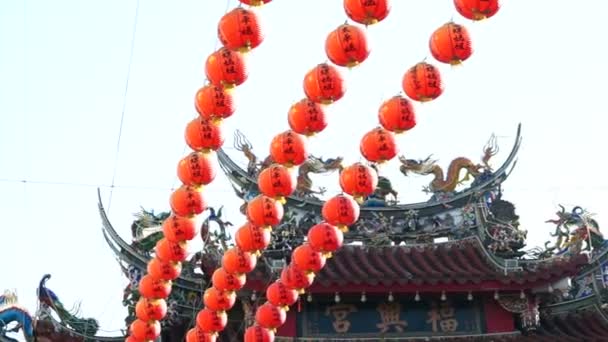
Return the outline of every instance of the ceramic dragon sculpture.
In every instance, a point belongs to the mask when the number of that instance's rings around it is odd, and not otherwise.
[[[7,334],[18,333],[21,329],[24,339],[28,342],[35,341],[34,332],[34,328],[35,322],[33,317],[29,314],[28,310],[20,306],[18,302],[18,298],[16,293],[12,291],[5,291],[3,295],[0,295],[0,341],[18,342],[19,341],[10,337]]]
[[[51,278],[51,274],[45,274],[41,280],[37,292],[38,300],[43,310],[47,309],[55,312],[59,318],[60,322],[65,326],[70,328],[75,331],[84,336],[95,336],[99,329],[99,325],[98,321],[92,318],[84,318],[78,317],[78,308],[68,310],[53,291],[46,287],[46,282]]]
[[[16,293],[11,291],[7,291],[2,295],[0,295],[0,341],[19,341],[7,335],[22,331],[24,339],[28,342],[35,341],[74,341],[70,338],[63,335],[76,333],[83,337],[91,336],[95,336],[99,329],[99,324],[95,319],[89,318],[81,318],[77,316],[77,310],[68,310],[53,291],[46,287],[46,283],[52,276],[47,274],[42,277],[37,290],[37,296],[40,306],[35,318],[31,316],[28,310],[19,305]],[[62,329],[57,329],[56,320],[58,319],[60,325],[66,328],[64,332]],[[51,315],[51,311],[55,314],[56,319]]]
[[[154,248],[156,244],[162,237],[162,222],[169,217],[170,213],[168,212],[162,212],[156,215],[153,210],[149,211],[142,208],[140,212],[135,214],[136,219],[131,226],[131,231],[133,240],[132,245],[139,250],[143,252],[148,253]]]
[[[250,141],[246,138],[244,134],[237,129],[234,134],[234,141],[233,145],[236,150],[244,154],[248,161],[247,170],[248,175],[253,176],[257,175],[259,165],[259,161],[257,156],[253,152],[253,146]]]
[[[364,201],[363,206],[368,207],[384,207],[390,205],[396,204],[398,199],[397,200],[398,193],[393,187],[392,182],[386,177],[380,175],[378,167],[375,163],[370,165],[378,174],[378,184],[373,194],[366,198],[365,203]],[[389,200],[389,195],[393,197]]]
[[[425,192],[438,193],[449,193],[454,192],[457,186],[469,180],[471,176],[476,177],[482,173],[482,170],[493,171],[489,163],[490,159],[498,153],[498,147],[496,138],[493,134],[484,148],[481,164],[476,164],[469,159],[464,157],[459,157],[453,160],[449,165],[447,173],[437,164],[437,160],[432,160],[430,156],[423,160],[419,160],[407,159],[403,156],[398,157],[401,163],[400,170],[403,175],[408,176],[410,172],[421,175],[433,175],[434,177],[427,188],[424,188]],[[466,171],[465,177],[460,176],[462,170]]]
[[[322,174],[331,172],[342,169],[342,157],[324,159],[312,156],[298,168],[297,183],[295,196],[306,197],[325,194],[326,189],[322,188],[317,189],[313,189],[313,182],[309,174]],[[237,130],[234,135],[234,148],[242,153],[248,161],[247,166],[247,172],[249,176],[254,177],[260,172],[272,164],[273,162],[272,158],[268,155],[265,159],[261,160],[253,153],[253,147],[250,141],[245,137],[243,133]],[[249,189],[244,191],[237,191],[246,201],[258,194],[257,189]]]
[[[590,250],[593,248],[598,248],[603,245],[605,241],[603,236],[599,229],[599,224],[592,217],[593,215],[579,206],[574,207],[570,212],[566,212],[564,205],[559,205],[560,211],[556,212],[557,218],[545,221],[557,225],[551,236],[557,238],[551,247],[549,240],[545,244],[545,254],[550,253],[557,252],[557,254],[567,253],[578,253],[583,250],[583,243],[585,243],[585,250]]]
[[[318,174],[322,174],[331,172],[342,169],[342,164],[343,158],[341,157],[324,159],[312,156],[311,156],[298,168],[297,183],[295,194],[297,196],[305,197],[317,194],[321,195],[325,193],[326,189],[321,187],[317,190],[313,190],[313,182],[310,176],[311,173]]]
[[[202,223],[200,234],[204,246],[202,252],[195,254],[192,261],[195,264],[199,264],[201,270],[208,280],[217,267],[220,266],[222,254],[232,246],[228,243],[233,239],[227,230],[234,225],[230,222],[222,219],[223,206],[216,211],[213,207],[208,208],[210,214]],[[215,223],[218,229],[211,230],[211,223]]]

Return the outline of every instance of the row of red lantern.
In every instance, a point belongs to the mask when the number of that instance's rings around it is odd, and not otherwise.
[[[359,218],[359,207],[353,199],[346,195],[338,195],[327,201],[323,207],[324,222],[314,226],[308,231],[308,242],[296,248],[292,252],[292,261],[281,273],[281,277],[266,289],[267,302],[257,308],[255,316],[256,324],[246,330],[244,340],[248,342],[268,342],[274,340],[274,330],[285,323],[287,308],[298,300],[298,293],[311,285],[314,279],[314,275],[322,269],[327,258],[342,245],[344,231]],[[293,132],[305,135],[311,135],[322,131],[327,125],[322,105],[332,103],[342,98],[345,92],[344,81],[339,70],[331,64],[325,63],[317,65],[304,76],[304,91],[307,98],[296,103],[289,109],[288,122]],[[363,62],[369,55],[369,49],[364,31],[355,25],[343,24],[329,34],[325,43],[325,50],[330,61],[339,66],[353,67]],[[357,22],[370,24],[378,22],[386,17],[390,8],[387,1],[376,1],[385,6],[378,6],[376,11],[363,11],[367,7],[378,5],[371,2],[345,0],[344,4],[349,17]],[[274,174],[273,166],[261,172],[258,182],[259,190],[266,195],[286,195],[276,189],[268,174]],[[275,162],[291,164],[304,161],[298,151],[301,144],[297,143],[289,149],[290,153],[280,161],[273,158]],[[347,168],[341,174],[346,176],[343,185],[355,183],[361,184],[361,180],[347,176],[353,174],[347,170],[358,168],[356,164]],[[283,145],[275,136],[271,145],[271,154],[275,147]],[[344,191],[349,192],[345,186]]]
[[[397,148],[392,133],[400,133],[412,129],[416,124],[416,117],[413,105],[405,96],[397,95],[385,101],[380,107],[378,114],[380,126],[365,134],[361,141],[360,146],[361,153],[370,162],[381,162],[393,158],[397,153]],[[454,65],[460,64],[472,55],[471,40],[467,29],[463,26],[450,21],[433,32],[429,41],[429,46],[431,53],[436,60],[443,63]],[[421,102],[427,102],[435,99],[443,93],[443,87],[441,75],[437,67],[427,62],[421,62],[407,70],[402,79],[402,88],[404,92],[410,99]],[[467,18],[474,20],[479,20],[491,17],[499,10],[498,0],[454,0],[457,11]]]
[[[187,125],[185,133],[186,143],[194,151],[179,162],[177,174],[183,185],[172,193],[170,203],[172,214],[163,224],[163,237],[156,245],[155,256],[148,264],[147,273],[140,282],[139,287],[141,297],[136,306],[136,320],[130,325],[130,336],[126,339],[131,342],[155,340],[160,334],[160,322],[167,313],[166,299],[171,291],[171,282],[180,276],[182,263],[188,256],[187,242],[195,237],[198,232],[193,218],[204,211],[206,204],[201,191],[203,186],[211,183],[217,174],[212,153],[223,145],[224,139],[219,122],[233,114],[235,110],[231,89],[243,83],[247,78],[247,72],[244,56],[239,52],[245,52],[261,43],[263,36],[254,14],[240,9],[235,9],[224,16],[218,27],[218,35],[224,46],[210,55],[205,62],[205,71],[209,84],[198,91],[195,97],[195,107],[200,116]],[[250,26],[244,25],[248,35],[244,38],[235,34],[244,19]],[[187,340],[204,340],[209,336],[202,335],[198,336],[190,332]]]
[[[324,221],[310,228],[307,235],[307,242],[293,250],[290,264],[281,273],[280,278],[269,286],[266,290],[266,302],[257,309],[255,316],[256,325],[249,327],[246,331],[244,340],[248,342],[271,342],[274,338],[274,330],[284,324],[288,307],[294,304],[298,299],[298,294],[303,292],[312,285],[316,273],[320,272],[329,257],[343,245],[343,233],[347,231],[349,226],[355,223],[358,219],[360,210],[356,201],[350,196],[359,194],[367,196],[373,193],[377,185],[378,180],[374,170],[360,163],[356,163],[343,170],[340,175],[340,184],[344,192],[350,195],[338,195],[333,197],[325,202],[322,209],[322,214]],[[351,190],[356,189],[356,193]],[[237,235],[237,245],[239,240]]]
[[[344,237],[344,232],[348,231],[348,226],[353,225],[358,220],[360,209],[358,204],[350,195],[356,195],[351,189],[356,189],[357,193],[364,196],[371,195],[375,190],[378,180],[375,171],[368,166],[356,162],[343,170],[340,175],[340,184],[345,194],[336,195],[325,202],[322,209],[322,214],[324,221],[310,228],[307,235],[307,241],[293,250],[290,264],[282,270],[279,279],[272,283],[266,290],[266,296],[267,302],[257,308],[255,316],[256,324],[246,330],[244,340],[248,342],[272,342],[274,338],[274,331],[285,323],[288,307],[296,303],[299,295],[312,285],[316,274],[321,271],[330,255],[342,246]]]
[[[489,18],[493,16],[499,11],[500,7],[499,0],[454,0],[454,4],[457,11],[464,17],[471,20],[478,21],[483,20]]]
[[[248,72],[244,53],[251,51],[260,45],[264,38],[259,18],[254,11],[239,7],[227,12],[218,22],[218,37],[223,47],[209,56],[205,63],[205,71],[209,84],[198,91],[196,95],[195,106],[201,117],[189,123],[186,132],[186,141],[191,148],[196,148],[203,144],[210,146],[221,146],[223,138],[217,122],[232,116],[235,110],[233,89],[246,81]],[[239,246],[226,251],[222,259],[222,266],[214,271],[211,278],[213,286],[206,290],[203,296],[204,309],[197,314],[195,327],[189,330],[186,336],[186,341],[215,341],[217,332],[223,330],[228,320],[226,311],[233,307],[236,301],[236,292],[245,285],[246,278],[245,274],[254,269],[257,259],[254,250],[266,246],[270,240],[270,232],[265,225],[257,225],[247,223],[237,231],[236,238]],[[262,197],[256,200],[257,210],[250,210],[258,223],[263,218],[265,206]],[[282,207],[274,214],[282,216]]]
[[[359,219],[359,206],[351,196],[368,196],[374,191],[378,181],[375,172],[367,166],[357,163],[345,168],[341,173],[340,183],[345,194],[335,196],[325,202],[322,210],[323,222],[310,228],[306,242],[293,250],[290,264],[282,270],[280,277],[266,289],[266,302],[257,308],[255,316],[255,325],[247,328],[244,338],[245,342],[270,342],[274,340],[274,331],[285,323],[287,309],[299,299],[298,294],[303,292],[312,285],[316,273],[320,272],[330,255],[342,246],[344,232]],[[290,109],[288,120],[293,131],[305,135],[310,135],[320,132],[326,125],[322,104],[329,104],[342,98],[345,91],[344,82],[339,70],[331,64],[322,63],[307,73],[304,80],[304,88],[307,98],[297,103]],[[370,55],[365,32],[355,25],[343,24],[329,34],[325,43],[325,50],[330,62],[343,67],[353,67],[363,62]],[[344,0],[344,7],[349,17],[355,21],[366,24],[377,23],[386,17],[390,8],[387,1],[356,1]],[[261,192],[267,196],[265,188],[268,182],[264,172],[273,173],[273,170],[267,169],[259,175],[258,184]],[[368,186],[361,186],[364,182]]]
[[[473,51],[468,30],[462,25],[452,22],[448,22],[433,32],[429,40],[429,48],[432,56],[439,62],[452,65],[458,65],[469,58]],[[402,80],[402,87],[405,94],[413,100],[423,102],[430,101],[440,96],[443,92],[442,76],[436,66],[426,62],[421,62],[410,68],[405,74]],[[492,17],[497,13],[500,7],[499,0],[454,0],[454,4],[457,11],[466,18],[477,21]]]
[[[275,163],[260,173],[258,177],[259,188],[262,194],[249,202],[247,206],[247,214],[248,222],[237,230],[235,237],[236,246],[223,254],[221,267],[215,271],[212,277],[212,287],[207,290],[203,297],[205,308],[197,314],[196,326],[188,332],[187,341],[215,341],[218,332],[223,330],[227,323],[227,311],[234,305],[236,298],[234,291],[239,290],[246,282],[246,274],[255,268],[258,254],[270,244],[271,227],[280,223],[283,215],[283,208],[280,199],[291,194],[295,189],[295,180],[288,167],[302,164],[308,156],[303,137],[289,130],[274,137],[271,143],[270,154]],[[249,49],[257,47],[260,42],[243,39],[243,32],[229,30],[225,27],[219,31],[225,35],[222,41],[225,45],[224,50],[211,56],[207,61],[207,70],[214,65],[224,66],[229,64],[232,78],[220,83],[217,76],[228,74],[219,72],[214,73],[207,71],[207,75],[212,84],[197,94],[197,108],[203,117],[211,121],[220,120],[230,116],[234,111],[231,93],[227,90],[242,83],[246,77],[244,61],[230,57],[235,54],[229,49],[240,49],[243,45],[230,44],[230,41],[241,41]],[[316,125],[300,127],[308,133],[316,133],[325,128],[324,113],[318,102],[321,102],[318,91],[323,89],[320,84],[321,79],[313,78],[304,84],[305,93],[310,96],[291,107],[289,120],[295,128],[298,122],[302,123],[302,114],[321,123]],[[238,9],[240,17],[252,12],[245,9]],[[331,102],[341,98],[343,93],[338,96],[331,94]],[[258,28],[257,17],[249,15],[255,22],[252,26]],[[229,21],[225,16],[220,21],[220,27]],[[192,126],[199,124],[193,121]]]
[[[256,324],[246,330],[245,341],[254,342],[270,342],[274,340],[273,331],[285,323],[286,317],[286,309],[297,301],[297,290],[302,292],[313,283],[314,277],[325,265],[327,254],[340,248],[343,240],[343,236],[337,225],[344,229],[358,220],[359,210],[357,203],[352,198],[345,195],[339,195],[327,201],[323,208],[324,222],[311,228],[308,235],[308,241],[292,251],[292,263],[282,271],[280,279],[267,288],[266,295],[268,301],[256,310]],[[405,97],[397,96],[383,103],[379,112],[379,120],[382,126],[374,129],[366,134],[361,141],[360,148],[362,154],[368,161],[379,162],[388,161],[396,156],[397,150],[393,134],[409,130],[415,126],[415,115],[412,104]],[[463,27],[449,23],[435,32],[431,39],[431,50],[436,59],[446,63],[455,64],[470,57],[470,41]],[[438,70],[432,64],[420,63],[406,72],[403,82],[404,91],[414,100],[425,101],[434,99],[442,93],[441,80]],[[370,167],[361,163],[356,163],[342,170],[340,177],[340,185],[343,191],[360,201],[374,192],[378,184],[377,172]],[[353,30],[346,24],[341,27],[358,45],[351,46],[350,53],[339,58],[331,55],[340,49],[327,48],[331,39],[339,39],[340,31],[333,32],[326,43],[326,51],[331,61],[337,65],[350,67],[356,65],[367,57],[365,51],[361,31]],[[450,45],[455,55],[444,59]],[[345,216],[336,221],[334,217],[327,217],[331,213]],[[345,4],[363,4],[363,1],[351,1],[345,0]],[[320,248],[322,241],[329,242],[329,246],[324,249]],[[367,1],[364,3],[377,5],[380,1]],[[375,22],[362,18],[360,22],[369,23]],[[450,34],[456,39],[441,39]],[[419,84],[422,77],[424,84]],[[336,209],[329,209],[333,204]],[[347,9],[350,17],[352,12]]]
[[[379,118],[383,128],[377,128],[366,134],[361,141],[361,151],[364,157],[370,161],[380,162],[394,158],[396,154],[396,145],[391,132],[401,132],[412,128],[415,124],[415,117],[411,103],[405,97],[396,97],[384,102],[379,112]],[[277,282],[267,289],[267,296],[269,302],[261,306],[256,313],[256,320],[258,325],[247,329],[246,340],[255,341],[268,341],[273,339],[270,332],[283,324],[286,318],[285,312],[281,309],[281,305],[289,306],[297,301],[297,296],[292,292],[282,291],[284,300],[277,300],[275,291],[281,291],[281,283]],[[459,62],[470,56],[470,44],[465,32],[461,27],[448,24],[433,34],[431,42],[436,41],[431,50],[437,59],[444,62],[454,64],[457,58]],[[311,286],[315,273],[321,270],[325,263],[325,256],[313,247],[313,243],[309,235],[309,241],[305,244],[296,248],[292,256],[292,264],[285,269],[281,275],[282,281],[289,281],[282,278],[295,268],[306,271],[306,276],[294,277],[302,287]],[[340,184],[344,192],[361,199],[372,194],[377,185],[377,174],[368,166],[358,163],[343,170],[340,176]],[[413,98],[417,100],[431,100],[440,95],[441,91],[433,93],[427,92],[433,88],[441,89],[441,81],[437,70],[431,64],[422,64],[415,67],[403,79],[411,78],[414,84],[421,73],[427,80],[427,84],[423,85],[427,93]],[[357,57],[362,61],[368,56],[362,48],[360,31],[354,35],[349,34],[359,46],[355,45],[350,49],[350,55],[339,58],[332,57],[333,50],[326,45],[326,50],[331,61],[340,66],[352,66],[358,63]],[[456,58],[442,58],[446,53],[446,47],[450,44]],[[439,39],[450,33],[454,39],[445,41]],[[310,230],[314,232],[321,230],[317,225]],[[339,30],[329,37],[333,38],[340,34]],[[348,26],[344,25],[343,30],[347,30]],[[351,207],[357,206],[352,202]],[[335,245],[334,250],[340,247]]]
[[[429,40],[429,46],[431,54],[437,61],[452,65],[456,65],[460,64],[472,55],[472,50],[470,37],[466,28],[459,24],[450,22],[443,25],[433,32]],[[418,63],[406,71],[402,79],[402,87],[403,91],[410,99],[421,102],[426,102],[434,100],[443,94],[444,88],[441,74],[438,68],[430,63],[424,61]]]

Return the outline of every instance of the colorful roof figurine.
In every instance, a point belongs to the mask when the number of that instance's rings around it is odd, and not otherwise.
[[[45,285],[51,277],[50,273],[42,277],[37,289],[38,309],[33,316],[27,309],[19,305],[16,293],[7,290],[0,298],[0,341],[17,341],[16,337],[21,335],[25,341],[53,342],[58,341],[72,342],[95,341],[119,341],[122,337],[104,337],[96,336],[99,330],[98,321],[92,318],[81,318],[77,309],[68,310],[56,294]]]

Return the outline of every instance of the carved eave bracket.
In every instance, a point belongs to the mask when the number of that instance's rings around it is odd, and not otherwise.
[[[497,299],[497,301],[502,308],[509,312],[518,314],[521,320],[522,328],[527,331],[534,330],[540,326],[540,319],[539,302],[538,297],[531,298],[525,295],[506,295]]]

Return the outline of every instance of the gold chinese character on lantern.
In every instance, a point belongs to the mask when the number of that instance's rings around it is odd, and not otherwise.
[[[426,323],[431,325],[432,332],[453,332],[457,331],[459,323],[455,315],[455,311],[453,307],[447,302],[442,302],[440,306],[434,301],[429,311],[428,311]]]
[[[407,321],[401,319],[400,315],[401,313],[401,307],[400,303],[383,303],[377,306],[377,310],[380,314],[381,322],[377,324],[377,327],[381,329],[379,333],[384,333],[388,331],[392,327],[398,332],[403,332],[408,325]]]
[[[334,329],[336,333],[345,333],[349,331],[351,326],[351,322],[347,318],[349,314],[357,311],[357,309],[354,305],[350,304],[338,304],[327,307],[325,314],[327,316],[332,316],[334,320],[332,323]]]

